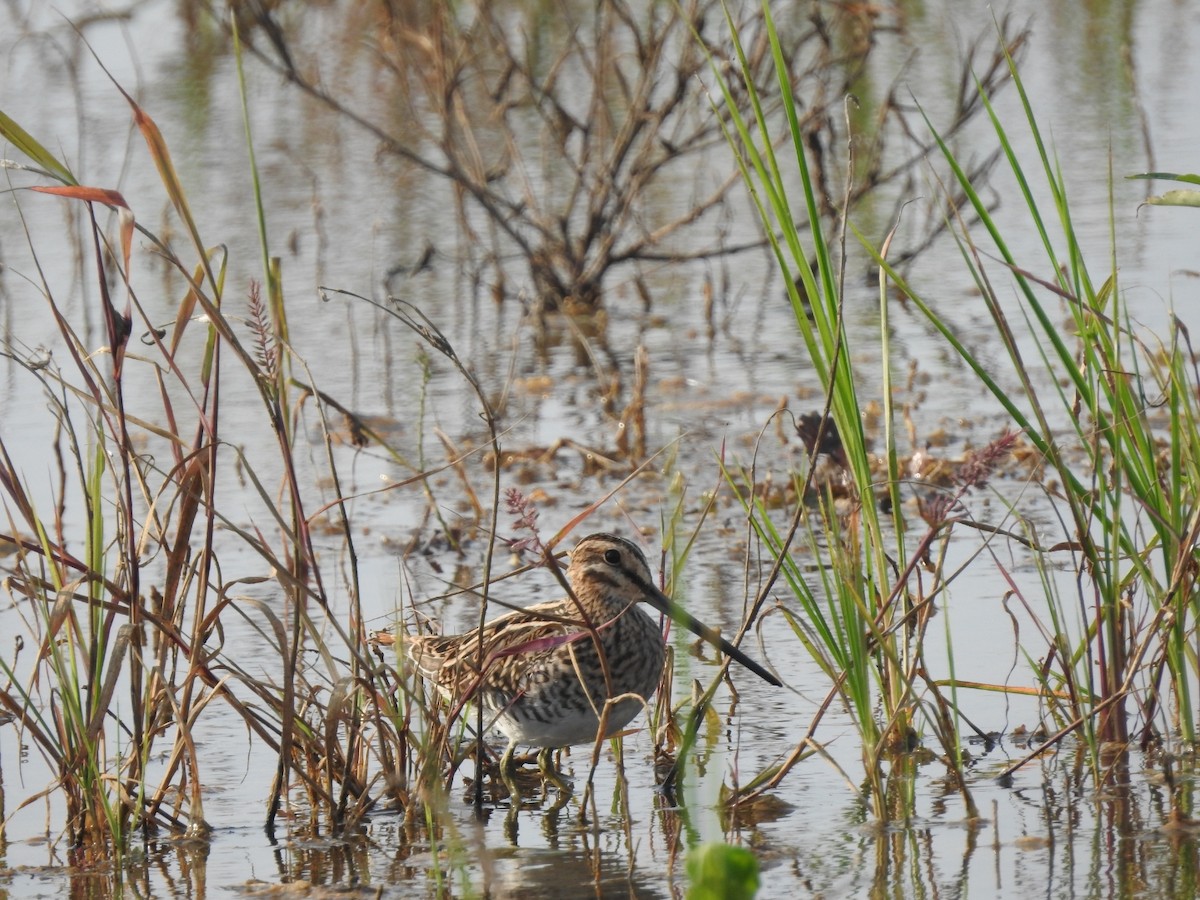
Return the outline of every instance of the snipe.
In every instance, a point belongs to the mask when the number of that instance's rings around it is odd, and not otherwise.
[[[611,736],[631,721],[653,695],[661,678],[666,652],[662,629],[638,604],[646,602],[710,642],[776,687],[781,684],[773,675],[697,620],[678,608],[655,586],[645,557],[633,543],[611,534],[596,533],[582,539],[572,552],[567,574],[573,596],[505,614],[466,634],[451,636],[421,636],[407,638],[406,655],[419,671],[451,699],[476,701],[483,706],[485,718],[507,736],[509,745],[501,761],[502,774],[510,771],[515,747],[525,745],[547,749],[592,742],[597,738],[601,713],[608,698],[616,698],[609,711],[604,736]]]

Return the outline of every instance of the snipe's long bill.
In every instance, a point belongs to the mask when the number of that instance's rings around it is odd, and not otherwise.
[[[408,637],[405,652],[417,669],[451,699],[480,702],[489,720],[510,739],[501,767],[508,768],[516,745],[554,748],[593,742],[599,735],[600,714],[611,697],[604,735],[609,737],[627,725],[650,700],[661,678],[667,650],[660,625],[639,606],[643,601],[674,619],[773,685],[780,686],[780,680],[712,630],[679,608],[656,587],[644,554],[633,544],[615,535],[599,533],[583,538],[572,552],[567,574],[573,596],[505,614],[464,635]]]

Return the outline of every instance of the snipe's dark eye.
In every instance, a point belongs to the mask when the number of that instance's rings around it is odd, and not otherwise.
[[[604,558],[609,564],[616,565],[620,562],[621,558],[619,551],[611,549],[604,552]]]

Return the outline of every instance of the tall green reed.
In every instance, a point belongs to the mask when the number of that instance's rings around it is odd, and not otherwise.
[[[795,155],[782,161],[775,151],[776,142],[735,24],[728,17],[740,78],[736,85],[715,71],[724,104],[715,108],[722,118],[731,144],[785,280],[796,323],[814,372],[826,389],[825,405],[815,443],[820,444],[829,428],[840,433],[851,483],[859,501],[849,533],[831,529],[826,550],[829,567],[820,569],[827,606],[800,571],[790,549],[804,518],[799,506],[788,529],[780,532],[753,493],[741,494],[753,530],[775,562],[767,587],[781,574],[816,630],[797,635],[835,682],[837,691],[846,701],[862,740],[865,767],[877,805],[884,794],[883,772],[869,761],[885,735],[875,713],[874,674],[889,671],[887,667],[875,668],[863,643],[870,632],[881,585],[889,582],[881,526],[872,495],[872,477],[868,463],[851,358],[845,351],[839,269],[835,266],[833,246],[823,230],[805,152],[804,135],[769,7],[764,3],[764,22],[786,124],[784,147]],[[749,93],[754,121],[743,120],[734,101],[735,89]],[[802,210],[794,210],[789,186],[791,174],[800,176]],[[887,716],[897,715],[895,724],[904,729],[905,710],[890,704]],[[880,684],[883,696],[894,700],[894,677]],[[840,522],[831,503],[823,507],[831,527]],[[808,246],[802,236],[799,221],[809,222]],[[814,453],[805,485],[810,484],[816,461]],[[880,657],[896,661],[894,652]]]
[[[924,665],[925,630],[934,598],[947,581],[939,569],[927,584],[915,574],[932,546],[947,539],[950,507],[926,519],[927,531],[912,536],[900,512],[903,501],[890,363],[887,285],[880,281],[880,345],[883,422],[882,470],[873,467],[862,418],[859,385],[869,375],[856,364],[843,319],[845,245],[853,183],[848,180],[837,227],[829,225],[818,202],[808,157],[807,128],[789,78],[789,68],[768,4],[763,3],[763,40],[768,45],[783,128],[777,133],[734,20],[726,14],[737,63],[726,73],[714,65],[714,111],[721,117],[785,283],[807,364],[825,389],[825,404],[808,436],[809,468],[795,483],[796,504],[789,522],[777,523],[754,485],[753,471],[730,466],[727,481],[745,507],[750,528],[774,564],[757,595],[760,608],[779,579],[797,604],[782,611],[796,638],[831,681],[830,692],[792,756],[760,774],[735,795],[736,802],[751,799],[778,784],[790,768],[808,755],[825,752],[815,737],[817,724],[834,701],[844,704],[859,734],[866,784],[865,800],[880,819],[903,817],[911,813],[911,799],[906,791],[903,761],[927,723],[943,748],[943,761],[962,792],[969,812],[975,810],[962,776],[957,716]],[[818,456],[833,455],[841,471],[838,484],[814,489]],[[820,562],[813,573],[805,571],[792,551],[802,541]],[[748,95],[753,118],[742,118],[734,96]],[[853,143],[848,149],[847,172],[855,172]],[[811,514],[804,498],[812,496],[816,505]]]
[[[1125,305],[1119,277],[1117,217],[1110,189],[1108,246],[1099,265],[1092,262],[1074,223],[1065,168],[1050,148],[1012,56],[1007,60],[1036,154],[1033,164],[1021,159],[987,91],[977,87],[1042,254],[1039,260],[1020,259],[950,146],[938,136],[939,147],[984,236],[957,220],[955,231],[964,266],[974,280],[1021,390],[1012,394],[1000,386],[1003,377],[957,339],[952,319],[875,253],[888,278],[925,315],[1038,450],[1060,488],[1048,492],[1050,502],[1065,509],[1068,532],[1055,542],[1031,528],[1038,561],[1067,560],[1076,578],[1066,593],[1060,580],[1045,575],[1047,605],[1021,597],[1050,646],[1029,655],[1047,660],[1035,670],[1048,702],[1061,711],[1055,741],[1075,732],[1084,736],[1099,774],[1104,746],[1123,747],[1139,737],[1144,743],[1172,732],[1190,744],[1196,740],[1196,563],[1192,549],[1200,535],[1196,368],[1187,330],[1173,317],[1165,341],[1139,331]],[[1016,316],[1001,298],[1012,288],[1017,298]],[[1065,312],[1070,329],[1059,323]]]
[[[1046,574],[1048,606],[1018,594],[1048,643],[1035,670],[1045,700],[1060,716],[1055,741],[1080,730],[1099,768],[1102,746],[1125,746],[1131,738],[1128,699],[1135,696],[1143,742],[1170,730],[1189,742],[1195,739],[1194,700],[1197,679],[1193,544],[1200,533],[1196,512],[1197,378],[1187,331],[1175,320],[1165,342],[1146,338],[1134,328],[1120,292],[1114,223],[1104,275],[1095,278],[1073,224],[1063,169],[1049,151],[1003,34],[1000,47],[1021,101],[1050,202],[1044,209],[983,84],[976,88],[1045,254],[1040,265],[1017,261],[972,178],[931,122],[927,123],[967,205],[993,246],[986,252],[961,219],[952,222],[966,269],[974,279],[1023,391],[1014,397],[999,387],[1001,377],[957,339],[953,321],[920,295],[887,260],[887,241],[879,250],[860,237],[882,271],[880,291],[885,488],[892,512],[886,523],[873,502],[876,482],[863,437],[853,367],[841,318],[838,242],[823,228],[809,178],[803,131],[768,10],[766,24],[787,129],[782,141],[772,134],[732,22],[740,78],[735,86],[752,97],[755,119],[746,122],[734,111],[732,76],[715,78],[725,103],[716,105],[774,249],[813,369],[826,386],[826,409],[812,447],[820,448],[827,428],[840,436],[851,514],[840,514],[829,491],[818,492],[816,526],[800,504],[786,527],[773,522],[753,487],[752,472],[731,470],[729,480],[745,506],[751,526],[775,562],[767,587],[780,575],[799,606],[784,613],[801,643],[834,683],[817,720],[834,699],[844,701],[860,733],[873,809],[886,817],[884,759],[888,749],[902,749],[920,711],[946,750],[945,759],[961,783],[957,722],[955,678],[931,681],[920,664],[929,591],[909,589],[914,563],[960,519],[946,504],[924,516],[929,529],[913,551],[906,551],[888,363],[888,291],[891,284],[914,302],[1031,441],[1059,482],[1070,529],[1058,543],[1035,533],[1026,541],[1040,563],[1068,555],[1077,577],[1077,595],[1065,598]],[[812,727],[790,758],[746,786],[742,799],[773,785],[806,753],[821,752]],[[1020,330],[1001,301],[990,254],[1020,298]],[[811,552],[822,561],[815,574],[805,573],[788,551],[798,534],[807,534]],[[789,195],[789,174],[798,177],[803,217]],[[796,494],[809,494],[817,452]],[[1063,308],[1074,332],[1065,337],[1055,321]],[[935,595],[947,581],[938,568],[930,588]],[[794,151],[785,166],[776,145]],[[1168,411],[1165,424],[1154,417],[1159,407]],[[795,221],[807,221],[807,243]]]

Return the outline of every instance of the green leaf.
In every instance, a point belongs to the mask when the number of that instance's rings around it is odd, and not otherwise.
[[[1129,175],[1125,177],[1129,179],[1138,179],[1171,180],[1194,184],[1200,184],[1200,175],[1194,174],[1186,174],[1154,172]]]
[[[749,849],[718,842],[711,842],[694,847],[688,854],[686,869],[691,882],[686,895],[689,900],[752,900],[759,888],[759,873],[757,859]]]
[[[4,138],[45,171],[47,175],[70,185],[76,185],[77,181],[68,168],[17,123],[0,110],[0,133]]]

